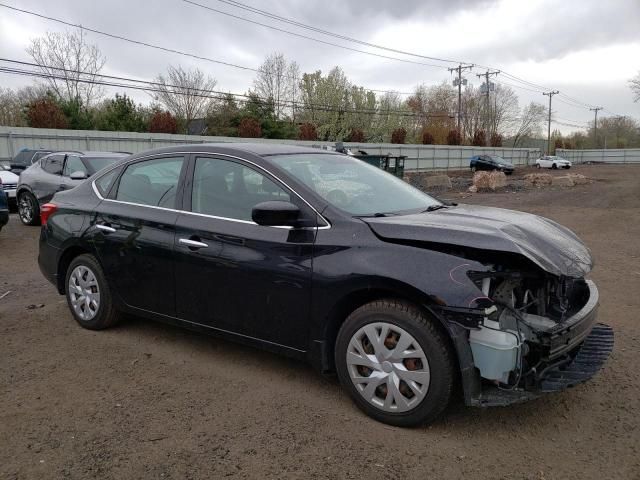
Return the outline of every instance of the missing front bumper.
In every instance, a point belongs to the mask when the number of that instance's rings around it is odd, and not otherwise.
[[[591,379],[603,366],[613,349],[614,341],[614,333],[611,327],[600,323],[595,325],[586,337],[581,345],[576,348],[564,362],[559,362],[539,373],[535,389],[527,390],[515,390],[500,389],[496,387],[484,387],[479,397],[472,399],[471,405],[487,407],[492,406],[502,406],[527,401],[538,397],[546,393],[561,391],[567,389]]]

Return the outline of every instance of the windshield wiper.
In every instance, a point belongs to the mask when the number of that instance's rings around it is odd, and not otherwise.
[[[431,205],[421,212],[421,213],[432,212],[440,209],[447,208],[447,206],[446,205],[438,204],[436,205]]]
[[[375,218],[392,216],[397,215],[396,213],[388,212],[385,213],[381,212],[376,212],[376,213],[361,215],[356,215],[356,217],[361,218],[368,218],[375,217]]]

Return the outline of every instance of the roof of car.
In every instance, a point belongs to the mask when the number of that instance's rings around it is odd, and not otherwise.
[[[337,154],[336,152],[310,147],[306,147],[288,144],[266,143],[220,142],[222,143],[188,144],[163,148],[152,152],[157,153],[186,152],[209,152],[214,153],[221,150],[233,150],[246,152],[261,156],[266,156],[284,154],[306,153],[327,154]],[[150,152],[143,152],[147,154]]]
[[[124,152],[114,152],[92,151],[65,150],[58,151],[52,152],[52,154],[64,155],[71,154],[77,155],[85,157],[112,157],[110,156],[119,157],[123,157],[131,154]]]

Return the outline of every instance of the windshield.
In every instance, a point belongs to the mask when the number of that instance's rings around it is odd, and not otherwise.
[[[501,164],[508,164],[509,162],[501,157],[493,155],[489,157],[495,162]]]
[[[362,216],[397,213],[427,209],[432,206],[441,205],[438,201],[400,179],[358,159],[344,155],[312,154],[294,154],[270,156],[270,159],[317,193],[331,204],[353,215]]]
[[[84,157],[84,162],[87,166],[90,171],[90,174],[93,174],[114,163],[127,156],[123,155],[121,156],[99,157]]]

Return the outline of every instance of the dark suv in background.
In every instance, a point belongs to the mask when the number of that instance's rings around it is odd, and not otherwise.
[[[515,167],[510,162],[496,155],[477,155],[470,158],[470,168],[472,172],[481,170],[492,171],[492,170],[501,171],[508,175],[513,173]]]
[[[10,165],[12,172],[18,175],[27,168],[38,161],[38,160],[44,156],[54,152],[54,150],[46,149],[23,149],[11,160]]]
[[[100,170],[126,157],[127,153],[101,152],[56,152],[45,156],[25,170],[21,174],[16,194],[19,217],[24,225],[38,225],[40,221],[40,206],[50,200],[57,192],[71,189]]]

